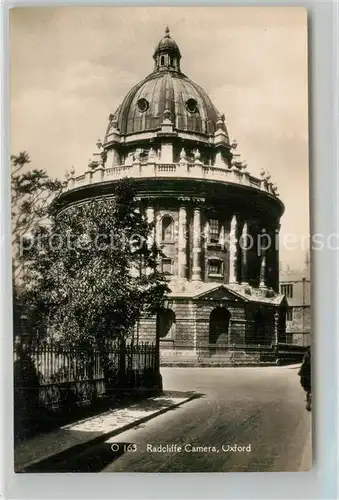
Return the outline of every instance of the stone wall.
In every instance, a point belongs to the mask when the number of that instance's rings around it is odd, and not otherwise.
[[[299,345],[311,345],[311,308],[308,304],[308,306],[294,306],[292,309],[292,321],[288,321],[286,325],[286,333],[288,342]]]
[[[225,305],[230,314],[228,331],[222,332],[212,344],[210,337],[210,317],[212,312],[223,303],[218,301],[210,300],[193,300],[189,298],[168,300],[167,309],[173,312],[175,316],[175,321],[166,336],[160,338],[161,363],[178,364],[192,363],[196,361],[207,363],[258,363],[260,359],[260,353],[246,349],[248,345],[260,344],[269,346],[274,340],[274,314],[276,310],[273,306],[261,306],[261,310],[265,320],[263,339],[255,339],[255,324],[254,317],[258,308],[258,304],[250,304],[240,301],[226,301]],[[156,317],[144,317],[140,323],[139,340],[144,341],[155,342],[156,336]]]
[[[139,341],[142,342],[146,342],[155,343],[156,339],[156,320],[155,316],[151,316],[153,317],[144,317],[140,320],[139,327]]]
[[[246,329],[246,338],[245,343],[250,344],[269,344],[274,341],[274,330],[275,326],[274,321],[274,316],[276,309],[268,306],[264,307],[256,304],[251,304],[246,307],[246,316],[247,320]],[[256,326],[256,315],[259,311],[262,316],[264,321],[264,325],[263,329],[261,333],[257,331]]]

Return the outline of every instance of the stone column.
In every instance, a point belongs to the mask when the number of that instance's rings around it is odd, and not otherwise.
[[[154,207],[152,206],[148,206],[146,210],[146,215],[148,223],[154,223],[155,219],[155,214]],[[148,237],[148,246],[151,248],[155,240],[155,228],[154,226]]]
[[[266,257],[264,254],[261,259],[260,276],[259,283],[259,287],[262,288],[266,288]]]
[[[231,251],[230,250],[230,220],[224,220],[223,225],[222,223],[223,231],[223,241],[224,245],[223,249],[228,251],[227,252]]]
[[[272,247],[271,264],[270,262],[271,268],[271,285],[275,292],[279,293],[279,235],[280,225],[279,223],[275,223],[272,228]]]
[[[149,224],[154,223],[155,213],[154,208],[152,205],[148,205],[146,209],[146,215],[147,221]],[[155,227],[153,227],[153,229],[149,232],[147,241],[147,245],[150,250],[152,248],[155,241]],[[147,275],[151,274],[151,268],[147,266],[145,262],[140,261],[140,271],[141,273],[143,268],[144,269]]]
[[[272,288],[276,291],[280,290],[279,289],[279,257],[278,248],[276,248],[276,240],[275,227],[276,227],[273,223],[269,222],[266,226],[265,232],[267,236],[264,237],[261,241],[264,246],[262,246],[262,255],[265,256],[265,275],[264,279],[266,287]]]
[[[158,210],[155,214],[155,240],[158,245],[160,245],[162,241],[162,233],[161,218],[161,214]]]
[[[187,219],[187,215],[186,208],[183,204],[179,209],[179,218],[178,225],[179,223],[178,232],[178,274],[180,278],[186,278],[187,273],[186,243]]]
[[[241,280],[242,284],[248,284],[248,230],[248,225],[246,221],[243,226],[243,228],[241,238]]]
[[[192,276],[192,280],[201,280],[201,266],[200,262],[201,256],[201,219],[200,206],[194,206],[193,223],[193,263]]]
[[[231,221],[230,231],[229,246],[230,249],[229,254],[229,283],[238,283],[237,274],[237,239],[236,235],[237,231],[237,220],[235,214]]]
[[[225,225],[222,221],[221,225],[220,236],[220,244],[223,251],[225,248]]]

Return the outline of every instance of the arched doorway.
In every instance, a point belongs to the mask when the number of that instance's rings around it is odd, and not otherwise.
[[[212,347],[216,345],[218,341],[223,341],[223,343],[228,343],[229,326],[231,314],[227,308],[223,307],[217,307],[212,311],[210,315],[209,328],[209,343]]]
[[[159,331],[158,332],[160,341],[165,340],[171,340],[174,338],[176,321],[176,317],[174,312],[170,309],[162,309],[158,314],[158,327]]]
[[[254,343],[258,344],[262,344],[265,343],[266,339],[266,323],[265,318],[261,311],[259,310],[255,313],[254,318],[254,333],[253,337]]]

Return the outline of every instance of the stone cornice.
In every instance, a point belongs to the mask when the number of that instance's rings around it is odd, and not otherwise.
[[[172,199],[173,203],[187,203],[181,198],[198,198],[197,193],[201,194],[201,198],[205,198],[205,206],[210,204],[225,205],[225,209],[230,210],[234,213],[249,211],[255,218],[257,213],[260,218],[268,218],[272,221],[279,219],[284,211],[284,206],[278,198],[251,187],[233,183],[209,181],[201,179],[179,178],[169,176],[162,178],[139,178],[135,179],[139,199],[159,200],[164,199]],[[77,203],[84,199],[90,199],[91,197],[114,196],[114,187],[118,179],[112,179],[88,184],[83,181],[78,185],[64,191],[57,201],[57,205],[62,206]]]

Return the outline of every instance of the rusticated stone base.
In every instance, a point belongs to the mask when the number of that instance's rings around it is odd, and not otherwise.
[[[276,316],[283,317],[285,305],[281,296],[260,294],[257,290],[252,290],[250,295],[247,289],[243,296],[240,285],[201,284],[196,288],[189,289],[189,281],[186,289],[182,286],[176,294],[175,286],[171,285],[172,294],[167,301],[166,306],[161,312],[157,330],[156,317],[145,317],[139,322],[138,337],[140,341],[155,343],[158,334],[160,346],[160,362],[162,366],[223,366],[272,364],[276,361],[270,349],[273,344],[286,341],[282,334],[283,328],[277,325]],[[261,319],[258,323],[258,314]]]

